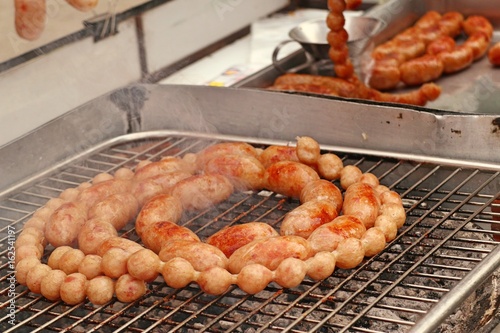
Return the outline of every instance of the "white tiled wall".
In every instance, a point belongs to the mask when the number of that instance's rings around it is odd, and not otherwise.
[[[104,93],[140,79],[140,69],[138,57],[136,32],[134,23],[132,18],[120,25],[120,33],[96,44],[91,37],[62,47],[46,55],[40,56],[8,71],[0,74],[0,145],[12,140],[21,134],[25,133],[66,112]]]
[[[27,41],[20,38],[16,33],[14,23],[14,0],[0,0],[0,62],[8,60],[12,58],[82,29],[84,26],[83,22],[97,15],[101,15],[105,13],[121,12],[149,1],[151,0],[100,0],[97,5],[93,10],[86,12],[79,11],[72,7],[64,0],[46,0],[46,21],[44,31],[40,38],[34,41]]]
[[[0,74],[0,146],[90,100],[117,88],[139,81],[141,77],[141,68],[137,32],[133,17],[118,25],[118,34],[95,43],[92,38],[76,41],[20,65]],[[288,4],[289,0],[173,0],[143,13],[145,49],[150,73],[167,66],[239,30],[259,18],[274,12]],[[25,53],[32,46],[60,37],[61,31],[50,31],[57,21],[61,28],[73,27],[75,22],[61,22],[63,16],[51,16],[42,40],[30,45],[23,42],[19,45]],[[8,18],[11,22],[7,25],[12,29],[12,9],[8,12],[2,8],[1,18]],[[64,0],[47,1],[48,6],[68,7]],[[76,15],[73,20],[81,25],[82,14],[71,10]],[[115,3],[122,0],[101,0],[100,3]],[[11,49],[10,43],[4,39],[5,44]],[[142,0],[137,2],[137,5],[148,1]],[[10,29],[10,37],[15,33]]]
[[[285,0],[186,0],[182,1],[178,0],[169,2],[143,15],[147,61],[150,72],[154,72],[163,67],[184,58],[195,50],[203,48],[228,35],[239,30],[259,18],[284,7],[289,2]]]

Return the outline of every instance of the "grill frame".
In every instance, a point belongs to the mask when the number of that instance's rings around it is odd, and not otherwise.
[[[354,150],[348,147],[335,147],[322,145],[323,151],[332,151],[342,155],[346,164],[354,164],[360,166],[364,172],[374,172],[381,177],[383,183],[397,190],[397,186],[410,175],[416,175],[416,170],[427,167],[435,163],[434,167],[428,172],[426,177],[418,177],[419,181],[416,182],[407,180],[413,187],[424,186],[426,182],[441,170],[451,168],[455,170],[452,174],[452,179],[460,174],[470,172],[471,174],[464,178],[470,177],[474,178],[477,175],[490,174],[490,181],[479,186],[476,191],[489,185],[493,186],[492,194],[488,195],[482,194],[478,196],[474,195],[473,192],[469,193],[470,198],[476,200],[471,202],[468,198],[463,200],[454,198],[456,197],[463,198],[467,193],[461,193],[464,191],[449,191],[449,193],[437,191],[440,187],[435,187],[427,192],[427,196],[422,196],[419,202],[424,203],[428,199],[428,205],[434,203],[436,206],[443,207],[435,211],[431,210],[419,217],[423,219],[427,215],[443,210],[444,213],[439,214],[434,219],[441,219],[441,222],[445,222],[447,214],[451,220],[458,220],[458,225],[462,224],[465,226],[479,215],[479,222],[483,224],[489,223],[487,216],[492,217],[494,213],[488,212],[491,202],[500,194],[494,192],[495,186],[500,183],[500,167],[492,169],[487,165],[447,159],[428,157],[422,157],[422,161],[417,161],[410,158],[414,155],[406,155],[390,153],[380,151],[364,150]],[[270,286],[265,293],[270,297],[256,296],[244,296],[237,294],[237,288],[231,288],[229,294],[213,297],[204,296],[209,298],[203,301],[206,308],[216,308],[220,307],[225,308],[219,304],[224,298],[229,299],[235,298],[237,300],[235,304],[231,306],[227,305],[225,310],[222,314],[209,316],[203,313],[203,309],[197,312],[195,310],[187,311],[188,314],[191,313],[184,321],[189,324],[189,318],[199,318],[204,316],[209,318],[209,322],[212,326],[208,327],[206,331],[214,332],[218,332],[225,329],[217,327],[224,317],[223,314],[229,315],[230,311],[238,310],[238,303],[240,307],[254,299],[260,300],[263,305],[250,311],[249,317],[236,321],[238,325],[227,329],[227,331],[234,330],[250,325],[253,312],[260,312],[268,305],[274,305],[279,307],[281,311],[274,315],[273,320],[267,320],[267,325],[261,326],[255,326],[260,330],[265,330],[270,331],[277,330],[281,331],[285,330],[298,331],[292,327],[282,327],[275,323],[285,318],[293,323],[310,323],[325,327],[334,331],[337,327],[333,324],[329,324],[330,326],[321,325],[322,321],[316,322],[308,318],[306,314],[299,315],[287,314],[287,309],[292,310],[296,307],[300,309],[308,309],[304,300],[310,298],[318,300],[316,304],[318,308],[325,303],[332,302],[332,297],[335,293],[334,291],[330,295],[314,296],[314,293],[302,293],[292,290],[289,297],[296,297],[295,301],[289,304],[281,300],[285,292],[275,286]],[[142,142],[146,139],[151,140],[165,136],[168,138],[177,137],[185,138],[187,141],[192,140],[200,140],[203,144],[188,145],[189,148],[180,149],[177,153],[180,154],[192,149],[197,150],[201,149],[208,141],[220,140],[231,141],[245,141],[256,145],[279,144],[286,144],[286,141],[278,141],[259,139],[254,138],[207,134],[192,133],[192,134],[168,131],[161,132],[139,133],[115,138],[107,142],[100,144],[85,152],[75,156],[68,162],[53,167],[33,178],[24,182],[18,186],[14,186],[12,190],[8,192],[7,197],[15,196],[25,191],[26,187],[40,181],[57,181],[60,174],[65,173],[70,177],[74,177],[73,172],[68,172],[67,165],[72,165],[80,163],[89,164],[95,163],[95,156],[101,156],[105,160],[111,157],[107,154],[101,155],[102,150],[106,151],[110,146],[123,145],[127,145],[129,141],[135,142],[137,140]],[[128,313],[126,310],[138,307],[147,311],[162,306],[159,304],[152,303],[148,306],[149,302],[143,301],[146,305],[142,305],[140,301],[124,306],[124,310],[120,310],[111,315],[109,321],[129,318],[128,323],[121,326],[112,327],[114,331],[128,330],[133,331],[154,331],[157,325],[161,325],[163,329],[168,321],[164,316],[162,321],[158,321],[158,316],[152,316],[157,320],[155,324],[150,324],[147,329],[141,330],[128,326],[147,317],[145,314],[133,314],[137,312]],[[42,297],[30,295],[31,293],[26,292],[24,287],[19,286],[15,289],[20,291],[18,301],[23,297],[29,300],[33,305],[48,303],[42,310],[34,311],[33,316],[43,316],[44,313],[56,312],[53,308],[66,308],[59,303],[45,302]],[[136,160],[142,154],[134,155],[131,153],[129,158],[117,163],[102,163],[106,169],[95,169],[90,171],[96,173],[106,171],[112,171],[119,166],[128,165],[128,163],[135,164]],[[406,191],[401,194],[405,200],[405,209],[410,213],[418,208],[419,200],[407,197],[415,190],[409,186]],[[289,209],[298,203],[265,193],[256,197],[264,201],[274,200],[282,205],[287,204]],[[482,254],[491,253],[493,248],[499,243],[495,242],[480,241],[481,246],[488,245],[492,248],[487,251],[479,249],[473,246],[472,250]],[[66,319],[72,318],[71,312],[82,308],[81,306],[74,306],[58,312],[60,316]],[[405,230],[401,230],[396,239],[388,245],[385,252],[386,254],[389,248],[399,240],[405,237],[412,229],[407,226]],[[33,211],[27,212],[26,216],[11,222],[11,224],[20,225],[27,220],[30,215],[36,209],[37,205],[33,205]],[[323,282],[306,282],[301,288],[316,290]],[[201,300],[204,297],[194,285],[184,289],[192,290],[191,298],[194,299],[198,296]],[[173,296],[168,297],[168,301],[174,301],[182,298],[183,290],[176,292],[171,292]],[[106,321],[101,322],[96,322],[92,329],[97,330],[107,328]],[[491,272],[480,272],[484,276],[479,279],[475,277],[474,289],[476,289],[483,278],[488,276]],[[159,157],[162,152],[155,152],[152,146],[153,152],[145,155],[149,159],[155,159]],[[96,312],[103,307],[91,311],[88,306],[83,306],[84,310],[88,312],[87,317],[90,318]],[[1,288],[2,292],[2,299],[1,306],[6,308],[7,304],[5,297],[6,288]],[[363,268],[368,266],[376,260],[370,260],[352,272],[361,272]],[[195,323],[177,328],[196,330],[202,327],[197,327]],[[78,185],[77,181],[72,182],[64,179],[63,184],[70,187]],[[0,215],[1,221],[7,220],[4,216],[4,206],[0,206]],[[467,207],[464,212],[460,212],[461,206],[471,206],[476,208],[476,212],[470,210],[471,208]],[[361,327],[353,327],[354,331],[374,332]],[[447,208],[443,203],[450,204],[458,204],[455,210]],[[405,165],[403,172],[395,172],[397,165]],[[172,308],[173,313],[182,312],[181,305]],[[46,326],[57,322],[57,316],[52,320],[45,321]],[[453,300],[450,308],[457,308],[459,301]],[[152,287],[161,290],[161,283],[155,282]],[[439,323],[446,318],[443,313],[437,317]],[[2,274],[0,281],[3,285],[6,280],[6,275]],[[6,267],[6,263],[2,262],[0,270],[4,271]],[[129,230],[124,235],[133,237],[133,232]],[[84,181],[86,176],[75,177],[77,180]],[[391,165],[386,169],[380,167],[385,163]],[[440,288],[429,288],[435,292],[441,292]],[[5,322],[6,316],[0,319],[0,326]],[[486,259],[483,259],[475,266],[481,268],[479,264],[484,263]],[[464,219],[463,214],[470,214],[472,217]],[[42,192],[50,189],[46,186],[42,186]],[[242,215],[241,212],[238,216],[246,217],[247,209]],[[438,199],[430,197],[434,193],[438,195]],[[345,286],[350,280],[346,280],[340,284]],[[22,199],[14,202],[17,205],[21,204]],[[475,182],[481,183],[485,181],[481,178]],[[369,320],[376,320],[377,318],[372,315]],[[385,305],[386,308],[391,309],[393,305]],[[35,192],[35,197],[44,196]],[[373,162],[374,160],[385,161],[382,163]],[[216,214],[214,220],[222,218]],[[1,242],[5,245],[5,238],[2,237]],[[2,250],[1,255],[5,254],[8,250]],[[339,331],[341,332],[346,330],[340,326]],[[280,212],[282,218],[286,209]],[[461,213],[456,217],[452,216],[457,212]],[[411,225],[418,224],[418,218]],[[21,231],[21,227],[16,228],[17,233]],[[459,251],[459,248],[450,248],[454,251]],[[477,257],[470,260],[477,263]],[[327,316],[334,316],[331,310]],[[212,330],[210,329],[215,324],[217,329]],[[42,330],[47,327],[41,326],[37,329]],[[320,329],[320,327],[312,327],[311,330]],[[114,153],[126,153],[123,151],[119,150]],[[89,172],[89,167],[81,169]],[[184,223],[189,226],[192,222],[189,221]],[[84,317],[79,321],[89,321]],[[52,196],[46,196],[44,199],[48,200]],[[485,232],[488,234],[496,234],[496,232]],[[242,201],[244,199],[237,199],[236,203]],[[278,304],[269,304],[277,300]],[[2,230],[2,234],[7,227],[6,225]],[[100,311],[101,314],[106,314],[106,311]],[[321,308],[322,311],[328,312],[328,310]],[[417,308],[416,313],[422,314]],[[354,159],[349,156],[359,156]],[[409,213],[409,220],[413,218]],[[32,331],[33,327],[29,327],[29,331]],[[462,186],[456,185],[459,190]],[[24,328],[25,322],[21,320]],[[264,317],[269,315],[264,312]],[[430,301],[429,303],[433,304],[436,302]],[[176,329],[175,325],[170,329]],[[469,231],[470,232],[477,232],[477,230]],[[43,201],[37,204],[44,204]],[[494,179],[498,183],[493,183]],[[427,234],[431,234],[430,229]],[[88,181],[91,177],[87,176]],[[66,331],[64,328],[59,330]],[[402,173],[403,177],[398,175]],[[443,260],[447,259],[445,255]],[[252,199],[255,195],[250,196]],[[431,251],[426,254],[430,255]],[[231,295],[236,292],[235,296]],[[396,173],[398,177],[394,177]],[[232,203],[230,207],[234,207]],[[277,203],[274,207],[278,207]],[[457,232],[462,228],[458,228]],[[71,326],[68,330],[72,330]],[[28,321],[31,317],[25,320]]]

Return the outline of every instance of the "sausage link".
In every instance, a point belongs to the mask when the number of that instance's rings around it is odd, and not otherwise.
[[[380,200],[376,194],[372,186],[364,183],[355,183],[346,190],[344,198],[343,211],[344,215],[355,215],[365,226],[367,228],[373,227],[375,221],[379,213]]]
[[[184,179],[179,182],[172,188],[171,195],[178,198],[181,202],[184,209],[187,210],[200,210],[208,208],[229,198],[233,191],[233,186],[227,178],[221,175],[213,174],[208,175],[197,175]]]
[[[296,147],[286,146],[276,146],[270,145],[259,155],[259,159],[265,168],[269,167],[272,164],[282,161],[293,161],[298,162],[299,160],[296,151]]]
[[[45,227],[45,235],[49,243],[55,247],[59,247],[65,245],[73,245],[77,238],[79,233],[86,221],[87,215],[85,208],[78,204],[71,202],[69,202],[62,205],[52,214]]]
[[[488,54],[488,58],[491,64],[496,66],[500,66],[500,42],[498,42],[489,49]]]
[[[308,239],[312,249],[316,253],[323,251],[334,251],[337,247],[340,241],[352,237],[357,238],[361,238],[366,231],[366,228],[362,222],[356,217],[352,215],[342,215],[332,221],[321,226],[311,233]]]
[[[239,248],[253,241],[279,235],[275,229],[266,223],[258,222],[250,222],[242,224],[236,225],[225,228],[217,232],[209,237],[206,242],[211,245],[215,246],[221,250],[228,258]]]
[[[320,179],[319,175],[311,167],[297,162],[289,161],[282,161],[271,165],[266,169],[267,177],[266,187],[270,190],[289,197],[299,198],[302,190],[308,182],[315,180]]]
[[[181,201],[176,197],[165,194],[161,194],[154,197],[147,203],[143,206],[136,219],[135,228],[138,235],[142,238],[145,230],[151,225],[160,222],[166,221],[176,223],[181,219],[183,212]]]
[[[399,67],[401,74],[401,79],[405,84],[410,85],[420,85],[424,83],[432,81],[438,78],[442,75],[444,68],[442,61],[436,56],[427,54],[421,57],[410,60],[404,63]]]
[[[197,271],[203,271],[213,267],[217,267],[226,268],[228,263],[228,259],[220,249],[207,243],[178,239],[164,244],[159,254],[160,259],[165,262],[177,257],[187,260],[193,267]]]
[[[305,260],[312,256],[313,252],[307,240],[298,236],[278,236],[254,241],[240,248],[233,253],[229,259],[228,266],[228,270],[234,274],[239,273],[243,267],[252,264],[260,264],[271,270],[275,270],[284,259],[292,257],[298,259]]]
[[[234,154],[228,154],[224,155],[219,155],[214,157],[207,162],[203,169],[206,174],[219,174],[229,178],[235,189],[243,191],[248,190],[258,190],[263,188],[265,173],[265,169],[261,162],[255,157],[250,155]]]
[[[336,203],[328,200],[322,200],[314,199],[306,202],[286,214],[280,226],[280,234],[283,236],[294,235],[306,238],[318,227],[333,220],[338,215]]]
[[[193,232],[187,228],[168,221],[163,221],[161,222],[156,222],[149,225],[145,228],[141,234],[141,239],[145,246],[154,252],[159,253],[163,245],[168,242],[175,240],[180,239],[198,242],[200,241],[199,237]]]

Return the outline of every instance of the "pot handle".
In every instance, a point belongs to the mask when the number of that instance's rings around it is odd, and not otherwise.
[[[279,60],[278,55],[281,49],[287,44],[294,42],[299,43],[296,41],[291,39],[289,40],[285,40],[278,44],[274,50],[272,56],[272,61],[273,65],[281,74],[290,73],[294,73],[306,68],[310,66],[315,63],[314,57],[307,52],[304,52],[306,57],[306,62],[295,67],[290,68],[287,70],[283,68],[283,59]]]

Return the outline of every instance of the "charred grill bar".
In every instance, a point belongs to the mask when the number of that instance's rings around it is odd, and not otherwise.
[[[462,115],[307,96],[250,90],[203,87],[139,85],[113,92],[78,108],[21,139],[0,149],[0,167],[13,176],[0,186],[1,258],[1,329],[5,332],[111,332],[115,331],[156,332],[169,330],[219,332],[407,332],[425,325],[419,332],[432,332],[435,326],[444,331],[468,332],[477,327],[485,333],[498,322],[498,273],[496,269],[499,256],[497,236],[500,217],[493,204],[500,194],[500,165],[494,160],[500,146],[495,115]],[[14,284],[14,327],[9,322],[9,296],[11,271],[8,258],[8,229],[18,233],[35,210],[67,188],[74,187],[101,172],[112,172],[121,167],[133,167],[142,159],[158,160],[162,156],[195,152],[212,143],[222,141],[245,141],[258,147],[293,142],[296,135],[311,135],[318,139],[324,152],[334,152],[342,158],[345,165],[352,164],[375,174],[381,182],[401,194],[408,220],[384,251],[353,270],[337,269],[330,278],[317,282],[307,279],[298,288],[282,289],[272,283],[261,293],[249,296],[234,286],[221,296],[205,295],[195,283],[179,290],[166,287],[161,277],[150,284],[146,295],[134,303],[125,304],[115,301],[100,307],[87,303],[69,306],[61,302],[49,302],[41,296],[30,293],[26,287]],[[284,215],[300,203],[267,191],[234,193],[228,201],[210,209],[185,216],[182,223],[204,239],[227,225],[263,220],[278,228]],[[139,241],[132,224],[121,233],[123,237]],[[86,128],[100,128],[99,132],[86,134]],[[473,152],[467,150],[467,145],[477,146]],[[451,132],[449,128],[461,131],[461,135]]]

